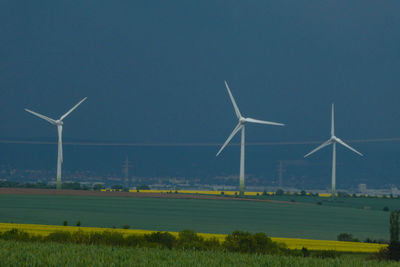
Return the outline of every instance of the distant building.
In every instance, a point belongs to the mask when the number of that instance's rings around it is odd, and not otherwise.
[[[367,189],[367,185],[365,184],[359,184],[358,187],[359,192],[362,193],[366,193]]]
[[[397,187],[396,186],[392,186],[391,189],[391,194],[395,196],[398,196],[399,195],[399,191]]]

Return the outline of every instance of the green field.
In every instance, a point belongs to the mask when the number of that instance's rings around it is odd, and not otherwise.
[[[209,251],[175,250],[148,248],[133,248],[102,246],[48,243],[35,243],[0,240],[0,266],[14,267],[27,266],[287,266],[294,267],[298,266],[333,267],[351,266],[357,267],[380,266],[385,267],[394,266],[398,266],[398,262],[386,262],[368,261],[361,257],[348,255],[341,256],[333,259],[308,258],[287,256],[244,254]]]
[[[184,229],[192,229],[197,232],[216,233],[230,233],[235,230],[244,230],[254,232],[264,232],[273,237],[290,237],[335,240],[339,233],[346,232],[362,240],[368,237],[375,239],[383,238],[389,240],[389,212],[382,211],[383,206],[387,206],[391,209],[400,208],[400,200],[394,199],[339,199],[332,202],[324,198],[310,197],[289,197],[294,203],[279,203],[225,200],[166,199],[156,198],[58,196],[24,195],[0,195],[0,222],[5,222],[61,225],[65,219],[72,226],[79,220],[83,226],[110,227],[115,227],[119,228],[123,225],[128,225],[134,229],[162,230],[167,231],[180,231]],[[316,205],[318,201],[323,201],[322,205]],[[272,199],[279,200],[280,196]]]

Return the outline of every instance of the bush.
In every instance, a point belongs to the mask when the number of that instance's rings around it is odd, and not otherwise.
[[[272,239],[268,237],[265,233],[261,233],[261,232],[253,235],[254,238],[256,242],[256,248],[255,252],[258,253],[262,254],[269,253],[279,253],[283,247],[283,245],[279,245],[278,243],[272,241]]]
[[[81,222],[79,221],[77,221],[76,226],[79,226],[77,227],[81,226]]]
[[[221,245],[219,241],[214,237],[212,237],[212,238],[204,240],[204,245],[207,251],[208,250],[217,250],[221,249]]]
[[[30,235],[26,232],[21,231],[17,229],[11,229],[11,230],[4,232],[0,234],[1,238],[1,239],[8,240],[28,241],[30,241]]]
[[[155,244],[161,247],[164,247],[170,249],[174,246],[176,242],[176,238],[171,234],[167,232],[156,232],[149,234],[145,234],[144,237],[145,241]]]
[[[226,250],[231,252],[250,253],[258,253],[262,254],[271,253],[277,253],[281,252],[284,248],[284,246],[272,241],[265,233],[260,233],[252,234],[248,232],[238,231],[234,231],[233,233],[227,236],[223,244],[223,246]]]
[[[387,258],[391,260],[394,260],[399,261],[400,259],[400,242],[398,241],[392,241],[389,245],[387,249]]]
[[[121,227],[124,229],[129,229],[130,227],[130,226],[126,224]]]
[[[144,236],[138,235],[129,235],[125,238],[124,243],[127,246],[141,247],[142,246],[149,246],[146,243]]]
[[[178,247],[185,249],[201,250],[206,249],[203,238],[193,231],[191,230],[184,230],[180,232],[179,233],[177,243]]]
[[[310,255],[310,253],[307,248],[303,247],[302,248],[301,250],[303,257],[309,257]]]
[[[62,231],[56,231],[58,232],[51,233],[43,239],[46,241],[62,243],[72,242],[71,234],[70,232]]]
[[[284,191],[282,189],[279,189],[276,191],[276,195],[280,196],[284,194]]]
[[[251,253],[255,252],[256,244],[255,240],[252,235],[251,233],[242,231],[234,231],[233,233],[227,236],[223,244],[224,248],[228,251],[232,252]]]
[[[388,249],[387,247],[385,248],[381,248],[378,252],[374,253],[368,257],[368,259],[375,260],[388,260]]]
[[[335,258],[339,256],[340,255],[339,252],[338,252],[334,250],[329,250],[325,251],[320,251],[314,253],[316,254],[312,255],[319,258],[327,259],[325,258]]]

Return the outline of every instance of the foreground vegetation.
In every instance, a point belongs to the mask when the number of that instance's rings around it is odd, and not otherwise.
[[[347,242],[323,240],[297,239],[293,238],[277,238],[271,237],[272,241],[284,244],[287,248],[300,250],[304,247],[310,250],[317,250],[321,251],[328,250],[332,250],[344,252],[369,253],[377,252],[388,245],[382,244],[371,244],[355,242]],[[0,233],[14,229],[26,232],[30,234],[44,237],[56,232],[63,232],[74,233],[79,231],[87,233],[94,232],[102,232],[107,231],[120,234],[125,237],[131,235],[141,235],[150,234],[157,231],[129,229],[113,229],[90,227],[61,226],[53,225],[18,224],[8,223],[0,223]],[[204,239],[217,239],[220,243],[224,241],[227,235],[223,234],[198,233],[199,236]],[[179,233],[177,232],[170,232],[173,236],[178,237]]]
[[[32,242],[12,241],[0,240],[0,266],[8,266],[12,267],[21,266],[291,266],[295,267],[299,266],[331,267],[348,266],[361,267],[378,266],[387,267],[398,266],[398,262],[386,262],[368,261],[360,257],[346,256],[331,259],[331,258],[300,257],[275,255],[246,254],[215,251],[180,250],[172,249],[118,247],[99,245],[86,245]]]

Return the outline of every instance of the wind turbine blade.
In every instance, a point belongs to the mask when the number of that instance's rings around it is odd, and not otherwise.
[[[231,100],[234,107],[237,118],[241,119],[240,118],[242,117],[238,107],[230,90],[228,85],[226,81],[225,80],[225,84],[229,95]]]
[[[331,136],[334,136],[335,134],[334,115],[334,103],[332,103],[331,119]]]
[[[47,121],[52,124],[56,125],[56,121],[48,117],[35,112],[28,109],[26,109],[24,110],[34,115]]]
[[[262,124],[270,125],[281,126],[285,126],[285,124],[273,122],[268,121],[264,121],[251,118],[246,118],[245,121],[248,122]]]
[[[57,130],[58,128],[58,138],[59,136],[58,145],[58,152],[61,164],[63,161],[63,156],[62,139],[62,125],[58,125]]]
[[[331,144],[332,142],[333,141],[329,140],[325,142],[310,152],[303,157],[305,158],[319,150]]]
[[[88,98],[86,97],[83,99],[73,107],[66,113],[62,116],[60,118],[61,121],[64,119],[74,110],[83,102]]]
[[[239,123],[234,129],[223,145],[216,155],[217,157],[227,145],[230,141],[235,135],[235,134],[244,126]]]
[[[337,139],[337,142],[344,146],[350,150],[360,155],[361,156],[363,156],[363,154],[358,151],[350,146],[340,139]]]

